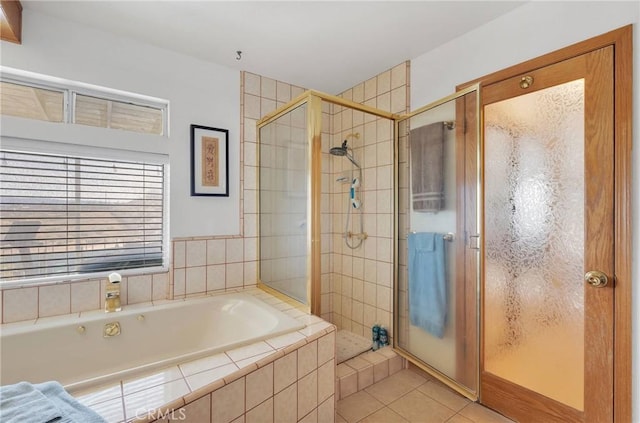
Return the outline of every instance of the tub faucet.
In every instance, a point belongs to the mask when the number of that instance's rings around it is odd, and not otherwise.
[[[108,280],[105,291],[105,313],[121,311],[120,289],[121,275],[114,272],[109,275]]]

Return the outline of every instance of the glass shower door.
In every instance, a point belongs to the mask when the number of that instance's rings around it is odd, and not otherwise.
[[[304,304],[308,304],[309,256],[308,248],[309,242],[308,202],[309,194],[309,141],[307,129],[307,103],[293,109],[274,120],[259,128],[259,156],[260,164],[259,187],[259,232],[260,236],[259,265],[259,276],[260,282]]]
[[[473,87],[411,114],[409,118],[399,122],[398,187],[398,287],[396,298],[397,347],[421,367],[466,395],[472,397],[477,397],[478,371],[478,311],[477,307],[478,275],[477,212],[478,150],[477,87]]]

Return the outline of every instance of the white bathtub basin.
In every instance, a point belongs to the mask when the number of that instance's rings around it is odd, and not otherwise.
[[[73,317],[28,325],[3,326],[0,336],[0,384],[4,385],[24,381],[36,383],[55,379],[68,388],[75,389],[122,379],[140,373],[228,350],[302,328],[304,324],[250,295],[235,293],[145,307],[124,307],[123,311],[109,314],[94,312],[83,318]],[[121,325],[121,335],[104,338],[103,331],[105,324],[117,322]]]

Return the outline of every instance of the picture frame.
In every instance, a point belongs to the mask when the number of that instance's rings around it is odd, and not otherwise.
[[[229,149],[228,130],[199,125],[190,124],[191,152],[190,160],[191,176],[191,196],[214,196],[229,197]]]

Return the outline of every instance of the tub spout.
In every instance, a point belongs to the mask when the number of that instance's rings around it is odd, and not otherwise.
[[[109,276],[105,291],[105,313],[121,311],[120,288],[121,276],[117,273],[111,273]]]

